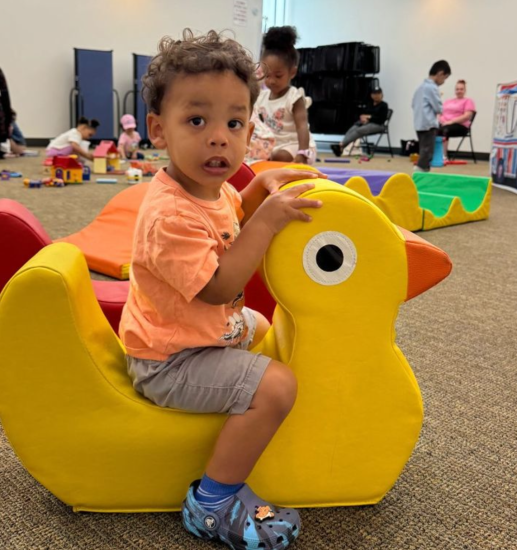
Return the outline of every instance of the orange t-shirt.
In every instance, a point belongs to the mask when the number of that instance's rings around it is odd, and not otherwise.
[[[231,303],[222,305],[210,305],[195,297],[209,282],[218,267],[219,256],[232,244],[240,231],[239,221],[243,216],[240,194],[229,184],[224,183],[217,201],[201,200],[189,194],[162,169],[154,177],[145,196],[137,217],[130,274],[130,289],[127,302],[123,310],[120,327],[120,335],[129,355],[143,359],[164,360],[170,355],[187,348],[236,345],[246,336],[247,330],[241,311],[244,304],[243,292],[239,293]]]

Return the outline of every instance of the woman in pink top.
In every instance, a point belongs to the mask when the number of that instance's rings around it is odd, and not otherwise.
[[[476,111],[475,105],[472,99],[465,97],[466,89],[466,84],[465,80],[459,80],[455,87],[455,93],[456,97],[445,101],[443,105],[443,111],[439,118],[440,125],[438,131],[438,135],[444,136],[443,145],[443,150],[444,158],[447,159],[448,149],[448,137],[462,137],[466,135],[471,124],[472,119]]]

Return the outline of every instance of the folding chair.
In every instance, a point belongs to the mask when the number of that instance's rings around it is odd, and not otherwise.
[[[390,140],[389,131],[389,123],[393,113],[393,109],[388,109],[387,117],[384,123],[383,130],[377,134],[369,134],[372,135],[378,135],[378,138],[375,144],[368,141],[368,136],[363,136],[361,140],[361,146],[366,148],[367,153],[372,157],[373,157],[380,141],[383,135],[386,135],[388,140],[390,154],[393,159],[393,154]],[[372,146],[372,151],[371,156],[370,153],[370,149]]]
[[[467,133],[463,136],[461,136],[461,140],[457,149],[451,156],[451,160],[455,159],[458,153],[465,138],[469,137],[471,148],[471,152],[474,163],[477,163],[473,147],[472,134],[471,132],[473,123],[476,117],[477,112],[474,110],[472,117],[470,127],[469,125]],[[449,141],[454,138],[453,137],[449,137]],[[454,137],[460,137],[459,135]]]

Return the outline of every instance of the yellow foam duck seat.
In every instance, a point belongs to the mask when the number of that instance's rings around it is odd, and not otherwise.
[[[279,304],[271,327],[260,349],[292,366],[299,380],[299,396],[294,409],[259,462],[249,482],[260,495],[279,504],[314,506],[369,504],[378,502],[396,481],[417,440],[422,421],[422,404],[418,386],[410,367],[395,343],[394,327],[398,305],[444,278],[451,268],[447,255],[423,240],[397,229],[379,209],[360,195],[336,184],[318,180],[316,188],[306,194],[322,200],[325,206],[313,213],[313,223],[293,222],[275,238],[265,258],[263,268],[266,281]],[[79,249],[65,242],[43,248],[9,281],[0,297],[0,415],[6,434],[25,468],[54,495],[77,510],[102,511],[177,511],[191,481],[202,474],[225,415],[201,415],[159,408],[135,392],[127,375],[123,347],[103,315],[94,295],[86,263]]]

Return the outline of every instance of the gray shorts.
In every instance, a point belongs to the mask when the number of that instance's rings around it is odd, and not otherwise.
[[[172,355],[166,361],[154,361],[127,356],[128,370],[135,389],[159,406],[173,408],[200,413],[218,413],[241,414],[247,411],[264,373],[271,359],[260,354],[253,354],[247,350],[253,340],[256,328],[256,319],[252,311],[244,307],[242,312],[249,330],[246,339],[235,347],[202,347],[186,349]]]
[[[254,354],[248,351],[229,347],[204,347],[186,349],[172,355],[164,362],[135,358],[127,355],[128,371],[136,390],[159,406],[173,408],[200,413],[218,413],[241,414],[247,411],[264,373],[271,359],[260,354]]]

